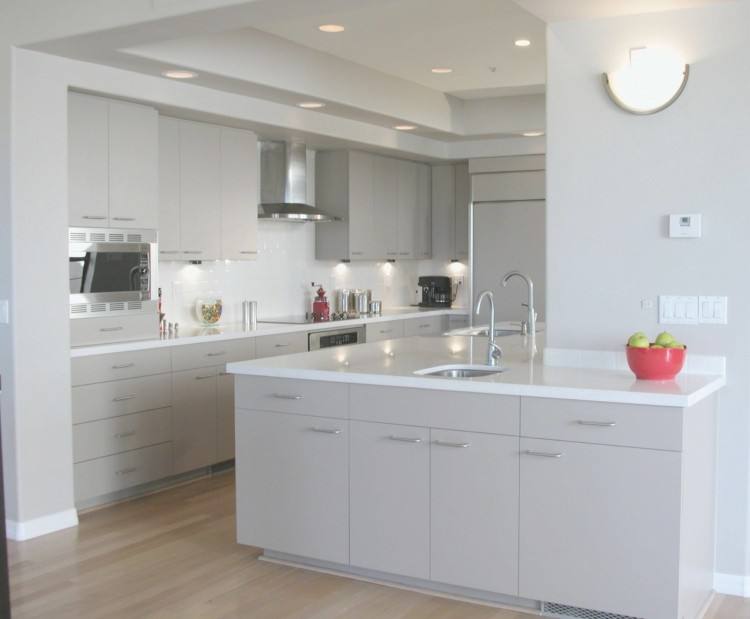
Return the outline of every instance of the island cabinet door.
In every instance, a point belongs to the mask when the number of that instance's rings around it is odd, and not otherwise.
[[[536,439],[521,439],[520,494],[519,595],[523,597],[633,617],[652,619],[676,619],[679,565],[681,464],[679,452],[575,443]]]
[[[346,420],[275,412],[248,410],[237,408],[236,413],[236,444],[237,525],[239,542],[273,551],[309,558],[346,564],[349,558],[348,457],[348,429]]]
[[[219,370],[215,367],[175,372],[173,376],[173,406],[174,472],[177,474],[208,466],[216,462],[217,375]]]
[[[429,434],[428,428],[351,421],[350,511],[351,564],[357,567],[424,579],[429,579]]]
[[[518,503],[519,497],[518,464],[518,438],[432,429],[431,435],[431,580],[439,582],[517,596],[518,586]]]

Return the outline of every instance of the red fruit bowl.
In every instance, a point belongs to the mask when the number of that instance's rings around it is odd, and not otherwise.
[[[627,364],[639,380],[672,380],[683,368],[686,356],[686,349],[674,348],[637,348],[626,346]]]

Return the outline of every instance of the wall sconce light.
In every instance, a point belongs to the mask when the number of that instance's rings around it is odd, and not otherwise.
[[[674,52],[663,48],[654,48],[642,47],[629,50],[629,63],[615,72],[603,74],[605,89],[612,100],[621,108],[631,113],[641,115],[653,114],[662,111],[674,103],[685,89],[689,75],[689,65],[685,64]]]

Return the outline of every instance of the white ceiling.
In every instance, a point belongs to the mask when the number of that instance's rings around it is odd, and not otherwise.
[[[523,8],[548,23],[563,21],[584,20],[684,9],[737,0],[514,0]]]
[[[521,8],[512,0],[382,0],[378,3],[364,2],[349,2],[347,6],[312,14],[272,15],[256,20],[254,28],[274,34],[294,42],[427,87],[462,98],[502,95],[506,88],[509,94],[538,92],[545,79],[545,24]],[[343,33],[329,34],[318,31],[318,26],[327,23],[342,24],[346,29]],[[529,48],[517,48],[513,42],[521,37],[533,41]],[[451,67],[454,73],[439,75],[431,73],[432,67]]]

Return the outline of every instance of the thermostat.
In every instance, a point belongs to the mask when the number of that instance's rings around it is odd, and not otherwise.
[[[702,236],[701,227],[701,214],[671,214],[669,217],[669,238],[699,238]]]

